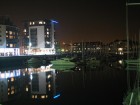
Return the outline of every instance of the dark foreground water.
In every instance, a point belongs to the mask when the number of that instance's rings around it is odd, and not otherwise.
[[[39,67],[35,67],[37,68],[31,67],[16,67],[2,68],[0,74],[0,103],[4,105],[82,105],[89,105],[87,104],[94,105],[122,105],[123,99],[123,98],[126,94],[127,88],[127,83],[126,70],[116,69],[111,69],[106,67],[101,69],[88,69],[83,67],[79,70],[73,70],[75,69],[69,70],[56,70],[47,66],[43,66]]]

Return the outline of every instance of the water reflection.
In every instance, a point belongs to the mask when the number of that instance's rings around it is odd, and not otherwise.
[[[49,64],[48,66],[42,66],[39,68],[34,68],[32,67],[23,69],[7,70],[5,67],[5,70],[1,70],[0,73],[0,103],[3,103],[14,102],[14,100],[23,100],[23,98],[29,101],[30,100],[47,100],[45,99],[52,100],[58,98],[60,95],[59,91],[57,91],[56,82],[55,83],[56,77],[56,73],[55,69],[50,68]]]
[[[123,97],[125,93],[126,87],[126,71],[118,69],[111,69],[106,67],[100,68],[95,68],[91,69],[84,66],[76,67],[72,69],[66,70],[53,69],[50,65],[44,65],[39,67],[25,66],[19,68],[21,69],[15,67],[1,68],[0,73],[0,102],[4,105],[21,105],[19,104],[26,105],[59,105],[79,105],[79,103],[98,105],[105,105],[103,104],[112,105],[121,105]]]

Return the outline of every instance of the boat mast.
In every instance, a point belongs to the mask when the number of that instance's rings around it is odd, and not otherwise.
[[[126,0],[126,30],[127,44],[127,60],[129,60],[129,37],[128,24],[128,4]],[[129,70],[127,70],[127,78],[128,90],[130,90],[130,83]],[[129,68],[129,67],[128,66],[128,68]]]
[[[84,61],[84,43],[82,39],[82,61]]]

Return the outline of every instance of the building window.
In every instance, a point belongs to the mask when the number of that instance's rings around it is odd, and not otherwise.
[[[39,24],[43,24],[43,22],[41,21],[39,21]]]
[[[11,35],[10,34],[9,39],[13,39],[15,37]]]
[[[13,44],[10,44],[10,47],[13,47]]]
[[[25,28],[23,32],[26,32],[26,30]]]
[[[12,31],[9,31],[10,36],[12,33]]]

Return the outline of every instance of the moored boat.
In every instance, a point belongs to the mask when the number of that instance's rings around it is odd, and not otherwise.
[[[70,58],[60,58],[62,59],[58,59],[50,61],[52,65],[52,68],[62,70],[69,69],[75,67],[76,64],[74,62],[70,61]]]

